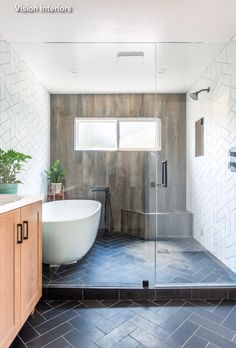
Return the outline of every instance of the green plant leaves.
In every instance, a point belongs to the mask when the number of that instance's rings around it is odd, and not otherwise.
[[[45,170],[46,175],[47,173],[48,179],[51,183],[61,183],[62,177],[65,176],[65,171],[61,164],[61,161],[57,159],[58,160],[55,160],[51,167],[49,171],[47,171]]]
[[[0,183],[21,183],[16,177],[18,173],[19,173],[23,170],[23,166],[28,160],[32,158],[30,155],[27,155],[20,152],[17,152],[12,149],[6,151],[2,149],[0,149]]]

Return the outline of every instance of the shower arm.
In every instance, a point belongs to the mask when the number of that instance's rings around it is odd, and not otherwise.
[[[204,91],[205,91],[209,92],[210,90],[209,86],[208,88],[204,88],[194,93],[198,94]]]

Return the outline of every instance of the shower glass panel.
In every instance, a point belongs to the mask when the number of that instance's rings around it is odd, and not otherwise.
[[[232,41],[227,44],[223,43],[156,43],[157,80],[156,115],[162,119],[162,149],[156,156],[157,181],[155,186],[156,194],[156,209],[155,216],[150,217],[155,224],[156,238],[156,286],[171,285],[175,287],[188,284],[211,285],[231,285],[236,283],[236,253],[234,237],[236,209],[235,200],[236,192],[235,159],[234,152],[236,135],[235,92],[236,85],[235,72],[236,42]],[[205,120],[201,132],[204,153],[200,156],[196,156],[196,145],[195,123],[200,120]],[[160,185],[164,174],[167,180],[167,185]],[[162,165],[167,160],[167,165]]]
[[[77,262],[64,265],[44,266],[44,285],[91,286],[142,287],[143,280],[147,280],[150,287],[167,285],[174,286],[186,284],[215,285],[236,284],[235,214],[236,178],[236,127],[235,104],[236,76],[235,72],[236,42],[233,38],[229,43],[30,43],[12,43],[13,47],[34,73],[40,77],[51,98],[51,137],[50,141],[51,163],[59,158],[66,170],[64,186],[65,199],[96,200],[102,203],[101,219],[94,244],[84,257]],[[202,156],[195,156],[199,144],[195,144],[195,123],[202,119],[204,124],[200,125]],[[41,187],[48,185],[44,176]],[[82,209],[81,214],[86,217],[87,212]]]
[[[155,187],[157,150],[160,150],[161,122],[157,117],[156,108],[156,65],[155,44],[133,43],[22,43],[13,45],[22,58],[28,63],[32,71],[42,77],[42,81],[51,95],[51,163],[59,159],[66,171],[64,186],[65,199],[95,200],[101,202],[102,206],[99,228],[94,244],[84,257],[76,262],[50,267],[43,264],[44,285],[56,286],[133,287],[143,287],[143,280],[148,281],[151,288],[155,286],[155,258],[156,236],[155,225],[148,217],[156,211],[156,194]],[[90,213],[81,208],[77,215],[86,217]],[[83,229],[77,231],[81,236],[81,240],[74,241],[79,245],[83,240]]]

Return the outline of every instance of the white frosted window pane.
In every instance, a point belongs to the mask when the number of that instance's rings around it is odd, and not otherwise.
[[[76,142],[75,146],[76,150],[115,150],[117,145],[117,140],[116,121],[80,121],[76,120]]]
[[[157,121],[147,121],[149,122],[141,121],[128,121],[122,122],[121,120],[119,129],[120,135],[119,145],[120,149],[157,149],[158,146],[157,141],[158,141],[157,136]]]

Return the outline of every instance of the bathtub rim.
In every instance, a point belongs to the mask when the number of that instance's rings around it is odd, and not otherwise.
[[[43,210],[43,206],[47,204],[64,201],[79,201],[94,202],[98,203],[98,207],[90,214],[80,218],[69,219],[59,220],[44,220],[43,217],[43,213],[42,216],[42,223],[44,224],[49,223],[65,223],[74,222],[87,219],[91,217],[96,214],[100,209],[101,211],[101,206],[102,206],[100,202],[96,200],[87,199],[67,199],[69,200],[52,201],[48,202],[44,202],[42,208]]]

